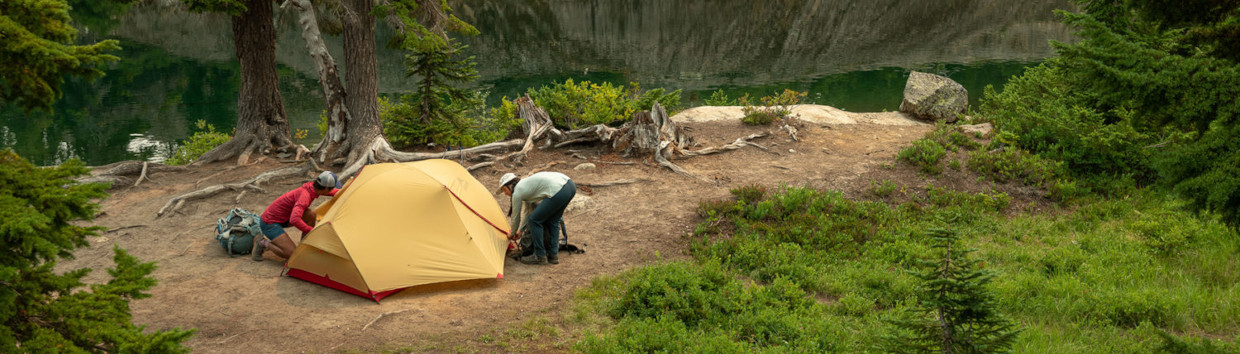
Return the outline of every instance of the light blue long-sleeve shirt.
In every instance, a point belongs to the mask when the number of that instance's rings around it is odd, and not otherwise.
[[[532,208],[533,204],[556,195],[570,179],[567,175],[556,172],[538,172],[526,178],[522,179],[513,187],[511,203],[512,207],[510,219],[510,225],[514,231],[521,230],[522,222],[522,209],[526,207]]]

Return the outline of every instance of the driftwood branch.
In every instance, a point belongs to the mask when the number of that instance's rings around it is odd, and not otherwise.
[[[488,161],[469,166],[466,171],[472,172],[476,170],[481,169],[487,167],[493,166],[495,161]]]
[[[311,170],[310,164],[306,164],[298,167],[290,167],[266,172],[248,180],[236,183],[215,185],[207,187],[180,195],[169,200],[157,213],[156,218],[161,217],[170,212],[174,212],[178,210],[188,201],[210,197],[225,191],[230,191],[249,190],[261,193],[266,193],[259,185],[276,178],[282,178],[300,175],[304,175]]]
[[[698,150],[688,151],[682,152],[687,156],[696,156],[712,154],[727,151],[735,150],[750,144],[749,141],[758,138],[764,137],[768,135],[768,132],[762,132],[739,138],[729,144],[723,146],[706,148]],[[764,147],[763,150],[767,150]]]

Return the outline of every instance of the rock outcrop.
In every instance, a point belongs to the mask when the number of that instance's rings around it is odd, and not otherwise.
[[[898,111],[911,114],[923,120],[954,122],[968,111],[968,92],[962,85],[946,77],[922,72],[913,71],[910,75],[904,90],[904,97]]]

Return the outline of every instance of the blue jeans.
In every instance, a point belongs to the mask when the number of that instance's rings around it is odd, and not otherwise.
[[[555,195],[544,200],[530,213],[526,222],[528,232],[525,237],[533,237],[532,243],[534,255],[542,257],[548,256],[557,257],[559,248],[559,228],[564,211],[575,195],[576,186],[570,179]],[[548,240],[545,236],[544,232],[554,236]],[[549,245],[544,245],[544,241],[550,241]]]

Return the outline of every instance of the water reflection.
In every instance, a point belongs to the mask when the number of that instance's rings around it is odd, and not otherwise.
[[[1069,0],[947,0],[925,1],[889,0],[687,0],[665,1],[621,0],[531,0],[523,1],[455,1],[460,17],[476,26],[483,34],[466,40],[477,57],[483,81],[515,76],[532,76],[603,71],[623,73],[627,79],[649,85],[670,86],[696,91],[723,86],[750,86],[810,79],[847,72],[875,70],[887,67],[909,68],[932,63],[964,64],[985,61],[1036,61],[1052,54],[1047,40],[1070,40],[1070,30],[1059,22],[1052,10],[1073,6]]]
[[[236,98],[239,85],[238,66],[235,62],[203,61],[170,55],[160,48],[122,40],[121,60],[109,65],[104,77],[93,82],[71,78],[63,85],[64,95],[53,107],[53,112],[33,111],[28,113],[15,106],[0,106],[0,125],[5,147],[13,149],[26,159],[38,164],[58,164],[72,157],[82,158],[88,165],[100,165],[127,159],[145,159],[160,161],[167,156],[173,143],[184,139],[196,131],[193,124],[200,119],[224,132],[232,131],[236,118]],[[317,117],[322,103],[315,84],[295,71],[283,67],[281,87],[289,113],[304,117]],[[314,120],[294,121],[293,128],[317,131]]]
[[[483,35],[465,39],[482,75],[475,88],[491,91],[490,103],[542,85],[573,79],[685,90],[684,104],[696,105],[718,88],[733,96],[765,96],[786,88],[810,92],[809,101],[856,111],[895,110],[909,69],[945,74],[964,84],[975,103],[984,85],[1001,83],[1030,64],[1051,54],[1047,40],[1070,40],[1068,29],[1059,24],[1050,10],[1070,6],[1070,0],[949,0],[927,1],[873,0],[832,1],[818,0],[544,0],[502,1],[451,1],[463,19],[475,25]],[[38,164],[53,164],[78,156],[92,166],[134,158],[162,160],[177,142],[195,132],[194,123],[200,119],[224,132],[231,131],[236,119],[236,96],[239,82],[228,20],[225,16],[186,13],[173,2],[146,2],[128,9],[104,6],[80,17],[92,36],[119,38],[124,49],[105,77],[93,83],[69,78],[54,113],[25,112],[13,106],[0,106],[0,143]],[[313,63],[307,55],[293,14],[281,14],[277,19],[280,86],[293,130],[307,130],[305,144],[318,141],[317,123],[323,105]],[[416,81],[403,75],[402,51],[380,50],[380,91],[388,94],[410,90]],[[343,58],[339,37],[324,38],[337,58]],[[379,42],[387,41],[391,34],[380,26]],[[97,4],[89,0],[72,0],[80,5]]]
[[[132,133],[124,151],[134,156],[142,157],[151,162],[162,162],[167,159],[176,148],[177,144],[173,142],[160,141],[152,135]]]

